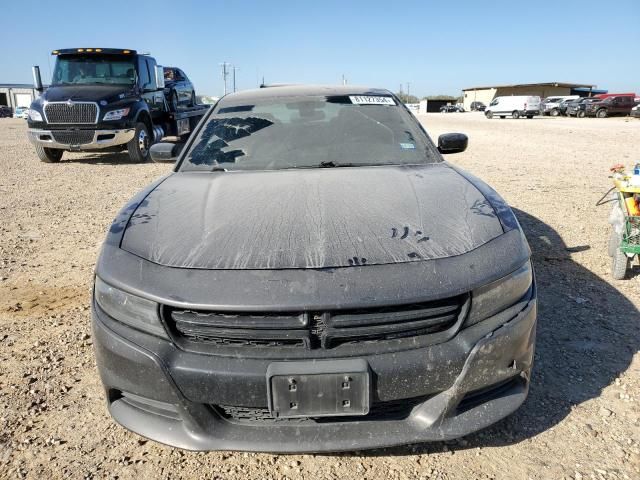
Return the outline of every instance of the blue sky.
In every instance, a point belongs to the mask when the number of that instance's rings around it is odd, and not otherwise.
[[[199,94],[220,95],[223,89],[219,63],[226,61],[237,65],[237,88],[254,88],[264,76],[267,83],[340,83],[343,73],[349,82],[398,90],[401,83],[416,95],[457,94],[466,86],[545,81],[564,81],[595,84],[610,91],[640,91],[640,0],[622,0],[605,3],[587,0],[547,1],[403,1],[399,2],[353,1],[195,1],[183,0],[146,2],[142,0],[65,1],[47,2],[26,0],[6,2],[2,8],[4,21],[0,33],[0,83],[31,83],[30,66],[39,63],[46,81],[53,64],[51,49],[74,47],[103,47],[130,48],[152,53],[160,64],[180,66],[191,77]]]

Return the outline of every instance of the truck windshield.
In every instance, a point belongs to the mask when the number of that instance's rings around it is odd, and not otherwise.
[[[52,86],[69,85],[100,84],[133,85],[136,81],[136,72],[133,58],[120,55],[66,55],[58,57],[54,70],[52,80]]]
[[[300,168],[326,168],[346,166],[367,166],[421,164],[439,162],[440,158],[435,148],[407,110],[397,104],[392,96],[367,97],[351,96],[299,96],[263,99],[240,104],[231,101],[221,101],[196,138],[180,166],[179,171],[246,170],[270,170]],[[378,98],[384,99],[385,103],[375,104]]]

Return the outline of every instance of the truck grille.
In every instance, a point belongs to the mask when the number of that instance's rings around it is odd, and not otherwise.
[[[92,142],[94,137],[94,131],[90,130],[60,131],[55,131],[55,130],[51,132],[54,139],[57,143],[68,145],[78,145],[87,144]]]
[[[167,307],[164,317],[174,335],[179,342],[248,348],[263,347],[278,347],[290,349],[329,349],[345,344],[355,344],[421,336],[448,330],[458,321],[462,308],[468,296],[464,295],[430,302],[396,306],[320,312],[298,312],[268,313],[230,312],[172,309]]]
[[[45,104],[44,111],[46,117],[47,123],[54,124],[94,124],[97,122],[98,110],[97,104],[93,102],[53,102]]]

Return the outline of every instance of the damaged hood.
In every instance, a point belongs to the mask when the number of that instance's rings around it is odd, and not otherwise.
[[[173,174],[160,184],[140,203],[130,219],[122,239],[121,248],[154,263],[173,267],[205,269],[260,269],[327,268],[412,262],[460,255],[468,252],[504,233],[492,206],[473,185],[445,163],[419,166],[392,166],[266,171],[249,171]]]

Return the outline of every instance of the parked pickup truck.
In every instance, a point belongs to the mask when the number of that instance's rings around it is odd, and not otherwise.
[[[185,139],[210,107],[200,104],[173,112],[164,96],[164,72],[152,56],[138,53],[134,50],[99,48],[75,48],[52,51],[52,55],[57,56],[50,86],[45,90],[42,84],[39,67],[33,69],[35,87],[41,94],[31,105],[28,118],[29,136],[41,161],[50,163],[60,161],[64,151],[118,151],[127,150],[131,161],[144,162],[150,158],[149,151],[151,145],[166,136],[178,136]]]
[[[613,96],[589,103],[586,107],[585,112],[586,116],[594,116],[600,118],[605,118],[609,116],[618,115],[626,116],[630,114],[633,107],[635,106],[634,97],[627,95],[622,95],[620,96]]]

